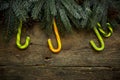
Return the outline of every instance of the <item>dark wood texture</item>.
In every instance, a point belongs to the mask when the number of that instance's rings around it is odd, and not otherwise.
[[[113,35],[109,38],[103,38],[105,42],[105,47],[104,51],[100,52],[97,52],[93,50],[89,43],[89,42],[92,38],[97,43],[99,47],[99,43],[94,33],[90,33],[93,31],[89,31],[81,30],[78,32],[74,32],[61,38],[62,42],[62,51],[58,54],[53,54],[49,49],[47,43],[47,39],[50,38],[46,36],[44,32],[41,31],[38,27],[39,26],[35,26],[32,30],[27,32],[30,36],[31,38],[31,43],[29,47],[25,50],[20,50],[16,47],[15,42],[15,38],[10,41],[9,45],[5,45],[1,38],[0,41],[0,80],[120,80],[120,76],[119,78],[120,72],[120,36],[119,31],[120,33],[120,28],[115,29]],[[53,42],[56,47],[55,39],[54,36],[51,36]],[[22,39],[23,44],[25,40],[25,36],[23,34]],[[21,33],[24,34],[26,33]]]
[[[104,67],[90,67],[92,68],[88,67],[44,67],[30,66],[24,67],[26,66],[17,67],[13,66],[15,67],[5,67],[1,68],[1,70],[3,73],[1,75],[1,79],[4,80],[119,80],[120,78],[119,73],[120,75],[120,69],[119,71],[115,69],[112,69]]]

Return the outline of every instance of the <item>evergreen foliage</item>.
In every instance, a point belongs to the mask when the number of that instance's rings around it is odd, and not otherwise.
[[[9,7],[9,3],[8,3],[5,1],[0,1],[0,10],[4,10],[8,8]]]
[[[100,22],[103,28],[107,24],[105,23],[110,22],[113,26],[117,26],[118,22],[119,20],[120,22],[120,0],[1,0],[0,3],[0,11],[3,12],[4,12],[4,19],[5,17],[4,25],[5,27],[4,32],[6,37],[9,38],[15,33],[19,23],[19,20],[21,20],[25,22],[27,21],[27,19],[31,18],[34,20],[39,20],[39,22],[43,23],[45,31],[46,30],[47,30],[46,32],[48,33],[52,31],[52,24],[53,18],[55,18],[59,31],[63,33],[64,32],[71,32],[72,30],[72,25],[76,25],[74,26],[78,29],[83,28],[94,28],[92,27],[96,26],[97,22]],[[80,4],[78,4],[78,1],[83,2]]]

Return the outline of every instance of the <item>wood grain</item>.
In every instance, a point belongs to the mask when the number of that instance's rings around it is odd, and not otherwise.
[[[0,78],[1,78],[0,80],[119,80],[120,78],[120,70],[114,69],[103,67],[35,67],[29,66],[31,67],[25,66],[27,67],[23,66],[25,67],[20,66],[22,67],[3,67],[1,68],[1,72],[2,72],[0,76],[1,76]]]
[[[97,42],[97,39],[93,33],[87,34],[90,32],[83,31],[76,33],[75,32],[71,35],[66,35],[66,36],[62,38],[62,47],[63,45],[61,52],[58,54],[53,54],[49,49],[47,43],[47,36],[45,36],[45,34],[35,27],[35,31],[33,28],[34,34],[30,34],[31,38],[31,43],[28,49],[24,50],[20,50],[16,47],[15,43],[15,39],[12,39],[8,47],[0,48],[0,64],[3,65],[38,65],[55,66],[101,66],[116,67],[120,67],[120,36],[118,33],[120,29],[116,30],[115,31],[112,36],[113,37],[108,38],[104,38],[105,43],[105,47],[104,51],[100,52],[95,52],[97,51],[93,50],[89,43],[89,42],[91,39],[95,40],[99,47],[99,42]],[[55,41],[54,36],[52,38],[53,41]],[[23,36],[23,43],[25,38]]]
[[[46,36],[44,32],[40,30],[38,26],[34,27],[33,27],[32,31],[30,31],[26,32],[30,35],[31,39],[31,43],[29,47],[25,50],[20,50],[16,47],[15,42],[15,37],[10,41],[9,45],[5,45],[0,37],[0,80],[120,80],[120,76],[119,78],[120,72],[120,34],[119,36],[120,27],[114,30],[114,31],[113,35],[109,38],[103,38],[105,42],[105,47],[104,51],[100,52],[95,52],[97,51],[93,50],[89,43],[91,39],[95,40],[96,43],[99,47],[99,42],[98,42],[96,37],[92,30],[89,31],[81,30],[79,32],[75,32],[75,30],[72,34],[68,35],[68,34],[63,37],[61,37],[62,43],[62,49],[60,53],[58,54],[54,54],[50,51],[48,47],[47,40],[49,38],[51,38],[55,47],[56,47],[56,42],[55,37],[54,35],[50,36],[51,37]],[[22,43],[24,43],[26,37],[23,32],[22,35]]]

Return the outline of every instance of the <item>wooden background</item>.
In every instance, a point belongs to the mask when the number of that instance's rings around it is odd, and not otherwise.
[[[114,31],[113,35],[109,38],[104,38],[105,44],[105,50],[101,52],[97,52],[93,50],[89,43],[91,39],[95,40],[99,47],[99,43],[94,33],[90,33],[93,31],[89,31],[81,30],[78,32],[74,32],[61,38],[62,42],[62,51],[58,54],[54,54],[50,51],[48,47],[47,42],[48,37],[46,36],[44,32],[39,29],[39,26],[35,25],[32,30],[26,32],[30,35],[31,39],[31,43],[28,49],[24,50],[20,50],[16,47],[15,42],[15,37],[10,41],[9,45],[5,45],[2,40],[1,38],[0,41],[0,80],[120,80],[120,36],[119,31],[120,33],[120,27],[116,28]],[[54,36],[51,36],[53,42],[56,47],[56,45]],[[25,35],[23,35],[22,38],[22,42],[26,41],[25,40]],[[26,34],[24,33],[24,30],[22,34]]]

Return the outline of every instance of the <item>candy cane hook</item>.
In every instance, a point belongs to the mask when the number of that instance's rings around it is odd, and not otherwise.
[[[97,51],[102,51],[105,47],[104,41],[103,40],[99,32],[96,27],[94,27],[94,31],[96,35],[97,36],[99,41],[100,41],[101,47],[97,47],[94,41],[92,39],[90,42],[91,46]]]
[[[108,29],[109,29],[109,33],[106,33],[102,28],[100,24],[101,23],[97,23],[99,31],[103,34],[104,37],[110,37],[112,35],[113,31],[112,27],[111,27],[110,23],[107,23]]]
[[[58,31],[57,26],[54,18],[53,22],[54,30],[56,37],[58,45],[58,48],[57,49],[53,48],[53,46],[51,40],[52,39],[48,39],[48,43],[49,47],[52,52],[56,53],[60,52],[61,48],[61,41]]]
[[[25,49],[29,46],[30,42],[30,37],[28,36],[26,37],[26,41],[24,45],[23,46],[20,42],[22,41],[20,41],[21,37],[20,39],[21,35],[22,24],[22,20],[20,20],[20,25],[19,23],[18,31],[17,35],[16,44],[19,49]]]

